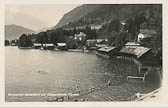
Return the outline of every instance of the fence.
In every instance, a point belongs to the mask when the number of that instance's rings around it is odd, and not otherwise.
[[[78,90],[74,92],[68,94],[80,94],[77,96],[72,96],[67,94],[66,96],[56,97],[53,99],[47,99],[48,102],[59,102],[68,101],[74,99],[76,100],[73,101],[79,101],[77,100],[82,101],[87,101],[87,97],[86,99],[75,99],[75,98],[79,96],[88,94],[96,91],[104,89],[110,86],[110,84],[105,84],[101,85],[94,87],[82,90]]]

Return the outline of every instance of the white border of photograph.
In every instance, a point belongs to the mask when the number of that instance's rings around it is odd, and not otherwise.
[[[0,3],[1,7],[0,8],[0,107],[48,107],[96,107],[164,107],[168,106],[167,98],[168,96],[168,70],[167,65],[168,67],[168,55],[167,57],[168,51],[168,13],[167,15],[168,9],[168,1],[166,0],[107,0],[109,1],[101,0],[1,0]],[[4,56],[5,51],[4,46],[4,4],[9,4],[7,3],[18,4],[162,4],[163,16],[163,43],[162,41],[163,47],[163,77],[162,86],[159,99],[156,101],[150,101],[132,102],[51,102],[5,102],[5,72],[4,67],[5,63]]]

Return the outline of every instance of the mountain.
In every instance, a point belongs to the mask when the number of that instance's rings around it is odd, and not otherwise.
[[[53,28],[55,29],[59,27],[75,27],[94,24],[97,25],[105,23],[107,23],[112,20],[116,18],[120,20],[120,21],[135,17],[137,13],[141,12],[146,16],[150,16],[148,15],[153,13],[150,11],[155,11],[153,10],[157,9],[161,8],[161,5],[157,4],[152,4],[154,5],[148,4],[85,4],[80,6],[65,14],[58,24]]]
[[[13,25],[5,25],[5,39],[10,40],[17,39],[23,34],[30,34],[36,32],[34,31],[24,27],[12,24]]]
[[[38,33],[52,29],[54,27],[44,27],[40,29],[35,32]]]
[[[98,6],[102,6],[100,5],[93,5],[89,4],[85,4],[80,6],[79,6],[71,11],[65,14],[61,20],[59,22],[54,28],[54,29],[62,26],[68,23],[73,22],[83,17],[88,14],[93,12],[94,11],[100,7]]]

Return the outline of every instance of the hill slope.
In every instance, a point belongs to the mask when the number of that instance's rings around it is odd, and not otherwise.
[[[138,12],[144,12],[141,14],[145,14],[145,16],[148,16],[149,12],[150,14],[151,9],[152,11],[157,8],[161,8],[161,5],[156,5],[158,4],[152,5],[147,5],[149,4],[144,5],[140,4],[133,4],[135,5],[130,4],[124,5],[126,4],[85,4],[76,8],[64,15],[62,19],[60,21],[54,28],[60,27],[62,26],[71,27],[82,26],[90,24],[100,24],[108,22],[113,19],[116,18],[120,20],[125,20],[135,16]]]
[[[5,39],[10,40],[17,39],[23,34],[28,34],[36,32],[34,31],[29,29],[21,26],[15,25],[11,24],[13,25],[5,25]]]
[[[102,5],[93,5],[89,4],[86,4],[82,5],[65,14],[58,24],[54,27],[54,29],[62,26],[70,22],[73,22],[78,20],[88,14],[91,13],[100,7]]]

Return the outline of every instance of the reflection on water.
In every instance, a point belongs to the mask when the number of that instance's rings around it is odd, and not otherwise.
[[[75,90],[78,84],[79,89],[83,89],[107,83],[108,80],[113,78],[115,82],[115,76],[124,75],[126,76],[129,71],[134,72],[132,71],[137,71],[137,67],[131,64],[116,60],[109,60],[98,57],[93,54],[73,52],[50,51],[46,50],[41,50],[29,49],[25,50],[23,49],[19,49],[16,47],[5,47],[5,85],[6,101],[46,101],[47,97],[20,97],[8,96],[8,93],[68,93]],[[152,85],[150,86],[146,84],[139,83],[138,85],[134,83],[129,82],[125,80],[126,81],[121,81],[115,85],[116,88],[120,86],[128,93],[126,94],[130,96],[139,91],[144,92],[148,92],[152,90]],[[118,92],[117,97],[123,93]],[[125,96],[119,98],[126,98]],[[121,100],[116,98],[117,100]]]

